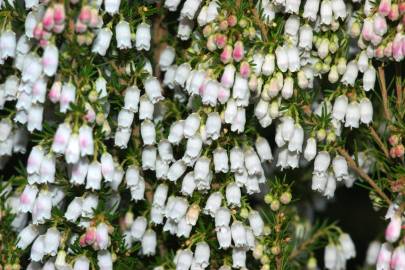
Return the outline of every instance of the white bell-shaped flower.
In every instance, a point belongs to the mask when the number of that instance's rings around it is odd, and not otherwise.
[[[217,210],[221,207],[222,201],[222,194],[218,192],[214,192],[210,194],[206,202],[203,212],[213,217],[215,217],[215,214]]]
[[[352,101],[348,106],[346,111],[345,120],[345,127],[356,128],[360,127],[359,126],[359,122],[361,117],[361,112],[359,103],[356,101]]]
[[[121,0],[104,0],[104,8],[107,13],[111,15],[118,13],[120,5]]]
[[[160,69],[163,71],[166,71],[173,62],[175,58],[175,50],[172,46],[168,46],[164,48],[160,55],[159,60]]]
[[[132,224],[131,229],[131,234],[132,238],[136,241],[140,241],[142,238],[147,228],[148,223],[146,218],[142,216],[140,216],[136,218]]]
[[[186,196],[192,196],[193,193],[196,187],[196,184],[194,178],[194,172],[188,172],[183,178],[182,184],[181,187],[181,193]]]
[[[151,36],[151,29],[150,25],[145,23],[142,23],[137,26],[136,35],[136,47],[138,51],[141,50],[147,50],[147,52],[150,48]]]
[[[216,229],[216,233],[218,242],[219,243],[220,249],[227,249],[231,246],[232,240],[231,230],[229,226],[224,227],[224,226]]]
[[[80,153],[82,157],[88,155],[93,155],[94,153],[94,147],[93,130],[92,128],[86,125],[84,125],[79,128],[79,137]],[[65,150],[68,151],[68,149]]]
[[[79,197],[75,197],[70,203],[68,206],[64,216],[68,221],[74,222],[81,216],[82,210],[83,199]]]
[[[348,99],[346,95],[341,95],[337,97],[334,103],[332,113],[333,118],[334,118],[340,121],[343,121],[348,107]]]
[[[231,213],[229,209],[225,207],[222,207],[218,209],[215,214],[215,226],[218,230],[219,228],[220,227],[229,227],[229,225],[231,217]]]
[[[330,155],[328,152],[324,151],[320,151],[317,155],[314,162],[314,173],[317,174],[324,174],[327,170],[330,164],[331,160]]]
[[[131,32],[129,23],[125,21],[121,21],[116,25],[115,30],[117,44],[117,48],[120,49],[128,49],[132,47],[131,40]]]
[[[169,169],[167,176],[168,180],[174,182],[175,182],[183,175],[187,168],[187,167],[183,160],[180,159],[172,164]]]
[[[238,185],[234,182],[232,182],[226,186],[226,188],[225,192],[227,203],[229,206],[233,206],[240,207],[241,205],[241,191]]]
[[[98,31],[98,32],[92,47],[92,51],[93,53],[97,53],[102,56],[106,56],[105,55],[108,49],[109,48],[113,33],[112,32],[109,28],[103,28]]]
[[[97,190],[99,190],[101,187],[102,174],[101,167],[101,163],[95,160],[89,164],[88,169],[86,180],[86,189]]]
[[[371,123],[373,118],[373,107],[371,101],[367,98],[365,97],[361,99],[359,104],[360,114],[360,118],[361,122],[367,125]]]
[[[152,146],[147,146],[143,148],[142,155],[142,169],[145,170],[150,170],[154,171],[155,169],[155,164],[157,155],[157,151],[156,147]]]
[[[233,242],[235,247],[240,247],[238,248],[245,247],[246,247],[247,243],[246,240],[246,229],[242,222],[238,221],[234,221],[231,226],[231,231]]]
[[[150,76],[144,81],[144,85],[145,91],[150,101],[154,104],[164,99],[163,95],[162,94],[162,88],[158,79],[154,77]]]
[[[206,242],[202,241],[203,242],[198,242],[195,249],[194,256],[193,265],[200,269],[205,269],[209,264],[210,252],[210,248],[208,244]]]

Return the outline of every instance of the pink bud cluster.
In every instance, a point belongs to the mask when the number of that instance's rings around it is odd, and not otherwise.
[[[394,134],[389,137],[389,142],[391,146],[390,151],[390,156],[393,158],[402,158],[404,155],[404,150],[405,152],[404,146],[402,143],[402,139],[400,135]]]
[[[39,41],[41,46],[45,47],[49,43],[49,39],[52,37],[52,32],[56,34],[62,33],[65,28],[65,22],[66,18],[65,9],[64,5],[58,3],[48,7],[45,12],[42,19],[35,27],[33,33],[34,37]]]

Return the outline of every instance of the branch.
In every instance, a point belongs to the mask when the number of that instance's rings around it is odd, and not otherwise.
[[[378,145],[384,153],[385,156],[388,160],[390,158],[388,149],[386,147],[382,141],[378,134],[372,126],[370,126],[369,129],[371,133],[372,136]]]
[[[267,27],[263,22],[263,21],[258,13],[256,8],[252,0],[249,0],[249,3],[253,6],[251,9],[252,15],[253,13],[255,23],[259,26],[263,40],[266,42],[268,41],[268,31]]]
[[[391,204],[392,202],[376,183],[364,170],[357,166],[357,165],[345,149],[338,147],[338,152],[345,158],[348,163],[349,167],[355,172],[371,186],[377,194],[384,199],[387,203],[387,204]]]
[[[395,84],[396,82],[396,93],[397,97],[396,101],[397,109],[398,111],[401,107],[403,99],[403,96],[401,82],[401,68],[400,64],[396,63],[395,67],[396,69]]]
[[[302,252],[306,250],[308,246],[312,245],[315,242],[321,237],[325,234],[327,234],[327,230],[319,230],[314,234],[313,234],[311,238],[309,238],[303,242],[292,252],[288,258],[288,260],[291,260],[300,255],[301,253]]]
[[[384,113],[384,117],[387,119],[385,120],[391,121],[391,113],[389,109],[388,95],[387,92],[385,76],[384,69],[382,66],[379,66],[378,69],[378,76],[381,94],[382,94],[383,103]]]

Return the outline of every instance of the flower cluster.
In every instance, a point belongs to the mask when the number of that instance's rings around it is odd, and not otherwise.
[[[334,225],[318,228],[319,234],[310,232],[292,205],[292,187],[283,182],[267,180],[272,172],[306,167],[313,162],[312,189],[331,199],[339,183],[352,187],[359,169],[367,176],[373,161],[366,152],[357,152],[351,157],[344,149],[345,139],[354,132],[373,127],[374,112],[371,94],[381,71],[375,69],[374,61],[401,61],[405,54],[404,5],[381,0],[378,5],[370,1],[317,0],[299,1],[225,1],[179,0],[122,2],[118,0],[53,2],[26,0],[0,2],[0,63],[2,67],[0,81],[0,169],[11,165],[7,161],[14,153],[27,154],[25,165],[15,171],[16,175],[0,184],[0,224],[3,204],[11,217],[9,222],[17,252],[23,257],[9,256],[3,264],[27,265],[27,269],[65,269],[84,270],[92,268],[111,269],[116,265],[139,268],[152,266],[158,269],[247,269],[250,263],[262,269],[281,269],[287,263],[301,265],[298,252],[308,259],[308,268],[317,267],[313,254],[305,250],[306,240],[315,246],[319,239],[328,239],[324,260],[326,269],[343,269],[356,252],[351,237]],[[395,269],[402,263],[403,247],[398,247],[391,257],[391,244],[383,244],[377,265],[390,265]],[[386,234],[387,242],[396,242],[400,236],[401,217],[393,214]],[[393,129],[390,154],[392,158],[403,158],[402,133]],[[259,211],[254,198],[260,198],[270,205],[270,210]],[[178,23],[172,24],[172,16],[178,16]]]

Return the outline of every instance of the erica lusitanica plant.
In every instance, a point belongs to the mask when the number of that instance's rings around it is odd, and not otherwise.
[[[366,253],[365,260],[356,269],[405,270],[405,148],[405,2],[401,0],[31,0],[0,0],[0,270],[28,270],[149,269],[157,270],[240,269],[280,270],[285,269],[346,269],[359,252]],[[366,198],[385,228],[372,239],[367,250],[359,251],[349,232],[342,229],[338,220],[327,219],[316,211],[335,198],[335,190],[353,187],[367,194]],[[373,225],[364,221],[364,230]]]

